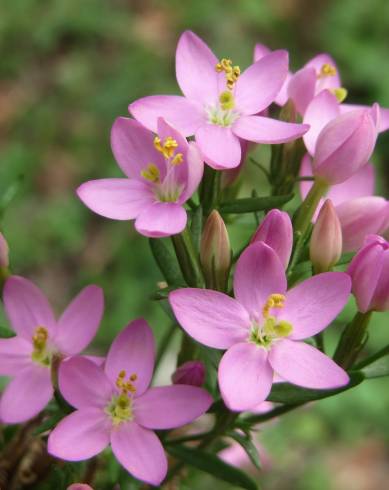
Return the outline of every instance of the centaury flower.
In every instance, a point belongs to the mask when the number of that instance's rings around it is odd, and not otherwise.
[[[0,340],[0,375],[13,377],[11,381],[5,389],[0,401],[0,420],[6,423],[20,423],[37,415],[47,404],[53,396],[53,388],[51,378],[52,363],[61,361],[64,357],[80,353],[91,341],[95,335],[103,314],[104,301],[102,289],[93,285],[84,288],[68,307],[57,321],[46,298],[38,288],[28,280],[18,276],[11,276],[5,283],[3,295],[5,311],[13,328],[16,333],[15,337]]]
[[[77,410],[63,419],[51,433],[48,440],[48,452],[54,456],[69,461],[76,461],[88,459],[99,453],[110,444],[115,457],[134,477],[154,485],[159,485],[167,473],[167,460],[161,442],[153,430],[161,430],[174,428],[187,424],[206,412],[212,402],[211,396],[203,389],[195,386],[177,385],[149,388],[153,372],[155,352],[154,339],[151,329],[144,320],[140,319],[133,322],[118,335],[111,346],[103,368],[82,357],[74,357],[63,362],[59,371],[59,385],[62,395]]]
[[[181,35],[176,52],[176,77],[184,96],[151,96],[142,98],[130,104],[129,109],[134,117],[151,130],[156,131],[158,117],[161,116],[187,136],[194,135],[207,163],[217,169],[233,168],[239,165],[241,158],[241,150],[240,139],[265,144],[277,144],[293,140],[303,135],[310,128],[305,125],[288,123],[257,115],[268,107],[275,99],[283,84],[288,72],[288,53],[282,50],[274,52],[264,57],[241,73],[239,66],[233,65],[231,60],[224,58],[219,61],[206,44],[192,32],[186,31]]]
[[[284,267],[275,251],[263,242],[255,242],[245,250],[238,261],[234,278],[234,289],[235,299],[216,291],[186,288],[173,291],[169,296],[169,300],[178,321],[187,333],[201,343],[214,348],[227,350],[220,363],[218,377],[222,397],[229,408],[236,411],[249,410],[265,400],[270,391],[275,373],[291,383],[309,388],[325,389],[343,386],[348,382],[348,374],[319,350],[302,341],[324,329],[339,313],[347,302],[351,288],[351,282],[346,273],[330,272],[316,275],[288,291]]]
[[[79,197],[92,211],[109,218],[119,220],[128,220],[135,219],[135,227],[139,233],[149,237],[160,237],[173,235],[182,232],[186,225],[187,215],[183,205],[196,190],[203,174],[203,164],[199,151],[193,142],[188,144],[186,140],[180,133],[161,118],[158,119],[158,136],[154,135],[135,120],[120,117],[114,123],[111,134],[112,151],[120,167],[128,178],[114,178],[94,180],[82,184],[77,191]]]

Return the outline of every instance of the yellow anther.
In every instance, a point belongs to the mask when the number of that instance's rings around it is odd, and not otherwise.
[[[318,75],[318,78],[323,78],[329,76],[335,76],[337,72],[335,67],[332,65],[328,63],[324,63],[326,64],[323,64]]]
[[[120,371],[116,380],[116,387],[121,391],[121,395],[126,395],[126,398],[128,392],[132,393],[136,393],[136,388],[133,383],[137,380],[137,376],[134,372],[128,379],[128,380],[125,379],[126,375],[126,370],[121,370],[123,371]]]
[[[131,382],[132,381],[136,381],[138,378],[137,374],[133,373],[130,377]]]
[[[230,90],[232,90],[240,74],[240,67],[236,65],[232,67],[232,61],[229,59],[223,58],[216,66],[215,68],[217,72],[225,72],[227,88]]]
[[[183,161],[183,154],[181,153],[177,153],[173,158],[171,161],[171,164],[174,165],[180,165]]]
[[[48,337],[48,333],[46,328],[41,326],[40,326],[35,329],[35,332],[32,338],[33,342],[34,350],[37,351],[41,351],[45,349]]]
[[[174,156],[175,151],[178,146],[178,144],[176,140],[170,136],[166,137],[163,143],[157,135],[154,139],[154,146],[156,150],[163,154],[163,156],[167,159],[168,159]]]
[[[330,89],[331,93],[335,96],[339,103],[342,103],[346,98],[348,94],[348,90],[342,87],[339,87],[337,88]]]
[[[148,180],[152,182],[159,182],[160,178],[160,172],[158,168],[155,164],[149,163],[151,164],[148,164],[147,168],[141,171],[141,176]]]
[[[270,310],[273,308],[283,308],[286,297],[282,294],[271,294],[268,298],[265,305],[262,310],[263,316],[266,320],[269,316]]]
[[[233,94],[229,91],[225,91],[220,94],[219,99],[220,105],[223,110],[229,110],[233,109],[235,105],[234,98]]]

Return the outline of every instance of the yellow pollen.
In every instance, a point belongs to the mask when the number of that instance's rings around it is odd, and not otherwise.
[[[271,294],[268,298],[265,305],[262,310],[263,316],[266,320],[269,316],[270,310],[273,308],[283,308],[286,297],[282,294]]]
[[[236,65],[232,67],[232,60],[224,58],[215,66],[216,71],[220,73],[224,71],[226,78],[227,89],[232,90],[240,74],[240,67]]]
[[[338,87],[340,88],[336,88],[330,89],[331,93],[335,96],[339,103],[342,103],[346,98],[348,93],[347,89],[346,89],[342,87]]]
[[[174,165],[180,165],[183,161],[183,154],[181,153],[177,153],[173,158],[171,161],[171,164]]]
[[[329,76],[335,76],[337,72],[335,67],[332,65],[328,63],[324,63],[326,64],[323,64],[318,75],[318,78],[323,78]]]
[[[127,398],[127,394],[128,392],[133,393],[132,394],[136,392],[136,388],[133,383],[137,380],[137,376],[134,372],[126,381],[126,373],[124,370],[120,371],[117,378],[116,383],[117,388],[121,390],[121,395],[119,396],[126,395],[126,399]]]
[[[32,338],[33,342],[34,350],[37,351],[42,351],[45,349],[48,337],[48,333],[46,328],[41,326],[40,326],[35,329],[35,332]]]
[[[230,110],[234,108],[234,98],[233,94],[229,91],[225,91],[220,94],[219,99],[220,104],[222,109],[225,110]]]
[[[160,178],[160,172],[158,168],[155,164],[151,163],[149,164],[148,164],[147,168],[141,171],[141,176],[145,178],[147,180],[153,182],[159,182]]]
[[[170,136],[166,137],[163,143],[157,135],[154,139],[154,146],[156,150],[163,154],[163,156],[167,159],[172,158],[178,145],[177,141]]]

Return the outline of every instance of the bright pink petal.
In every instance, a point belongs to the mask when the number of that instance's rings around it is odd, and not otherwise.
[[[289,337],[296,340],[303,339],[314,335],[322,330],[331,323],[342,310],[347,302],[351,291],[351,281],[347,274],[340,272],[328,272],[313,276],[299,284],[286,293],[286,297],[285,306],[279,313],[278,317],[284,319],[293,325],[293,330]]]
[[[73,355],[80,352],[87,347],[96,334],[98,328],[103,315],[104,301],[103,291],[99,286],[91,285],[82,290],[70,304],[61,316],[58,322],[57,331],[55,338],[55,343],[59,348],[61,352],[67,355]]]
[[[238,138],[233,133],[229,127],[223,127],[216,125],[206,124],[203,125],[197,130],[195,135],[196,141],[203,155],[206,162],[212,167],[216,169],[227,169],[237,167],[241,160],[241,146]]]
[[[373,299],[370,306],[373,310],[385,312],[389,311],[389,248],[382,252],[382,265],[380,277],[377,283],[377,286],[374,293]]]
[[[108,417],[101,408],[89,407],[91,408],[83,408],[74,412],[62,419],[49,436],[48,441],[48,453],[55,457],[68,461],[79,461],[88,459],[98,454],[107,447],[110,441],[110,437],[111,423]]]
[[[157,95],[141,98],[129,105],[129,112],[142,124],[147,128],[156,133],[158,118],[162,117],[186,136],[194,134],[197,129],[204,121],[204,113],[202,108],[197,104],[181,96],[163,95]]]
[[[267,300],[271,294],[277,293],[284,294],[287,286],[284,267],[275,251],[269,246],[262,242],[255,242],[246,248],[238,260],[234,277],[234,293],[236,298],[246,309],[246,310],[258,320],[262,319],[262,310]]]
[[[220,292],[208,290],[191,288],[186,288],[173,291],[169,295],[169,302],[178,321],[185,331],[199,342],[214,348],[224,349],[247,338],[250,325],[250,320],[247,311],[234,299]]]
[[[243,139],[257,143],[268,144],[279,144],[294,140],[300,137],[308,131],[309,125],[289,123],[266,117],[258,116],[241,116],[234,124],[232,128],[234,134]]]
[[[311,100],[305,112],[303,122],[306,124],[310,125],[310,129],[303,137],[305,145],[310,154],[314,155],[316,143],[318,137],[321,131],[325,126],[329,122],[340,114],[339,104],[335,96],[327,90],[324,90]]]
[[[170,202],[155,202],[141,213],[136,220],[135,225],[136,230],[144,236],[156,238],[174,235],[182,232],[186,226],[187,218],[186,211],[181,204]]]
[[[116,458],[119,462],[131,475],[140,480],[153,485],[159,485],[165,477],[167,472],[167,459],[162,445],[159,439],[153,431],[143,428],[134,422],[122,424],[111,432],[111,442],[112,450]]]
[[[197,146],[194,142],[190,142],[188,150],[186,156],[187,161],[186,166],[187,168],[186,181],[184,190],[180,196],[178,201],[181,205],[192,196],[198,187],[202,179],[204,170],[204,165],[203,161],[202,156]]]
[[[361,168],[361,169],[348,179],[342,183],[337,185],[331,186],[330,190],[327,195],[327,198],[330,198],[335,206],[347,201],[361,197],[370,196],[374,194],[375,181],[374,168],[372,164],[368,163]]]
[[[119,117],[114,122],[111,132],[111,147],[116,160],[120,167],[127,176],[131,178],[140,178],[141,172],[148,164],[153,163],[161,169],[165,166],[164,160],[162,156],[154,147],[154,135],[137,121],[129,118]]]
[[[7,339],[0,339],[0,376],[15,376],[22,370],[27,367],[32,363],[31,355],[33,350],[32,343],[21,337],[14,337]]]
[[[48,301],[39,288],[34,285],[31,281],[19,276],[11,276],[6,282],[4,287],[3,296],[5,311],[13,328],[17,334],[31,342],[35,329],[40,326],[44,327],[49,330],[51,334],[54,334],[56,325],[55,319],[51,308]]]
[[[235,95],[235,101],[238,111],[244,114],[250,115],[258,113],[262,111],[272,103],[279,92],[285,80],[288,73],[288,55],[287,51],[281,50],[277,50],[263,57],[248,68],[240,75],[236,84]]]
[[[237,344],[230,348],[224,355],[219,365],[219,370],[218,377],[220,389],[224,402],[230,410],[237,411],[242,411],[249,410],[265,400],[271,389],[273,377],[273,370],[269,364],[267,358],[267,351],[263,348],[256,346],[255,344],[246,342]]]
[[[217,99],[218,91],[218,75],[216,71],[216,65],[219,61],[210,49],[197,35],[190,31],[185,31],[181,36],[178,43],[176,53],[176,75],[178,83],[185,96],[197,102],[206,103],[212,103]]]
[[[178,385],[167,386],[152,388],[134,401],[134,413],[136,422],[142,426],[151,429],[170,429],[182,426],[191,422],[205,413],[213,402],[212,397],[203,389],[195,386]]]
[[[379,108],[380,115],[379,120],[378,130],[380,133],[383,132],[387,131],[389,128],[389,109],[387,108]],[[370,107],[368,106],[361,105],[355,104],[342,104],[341,103],[340,108],[342,114],[345,113],[356,110],[357,109],[366,109]]]
[[[77,193],[82,202],[94,212],[105,217],[118,220],[130,220],[137,217],[145,207],[150,206],[155,198],[154,197],[150,185],[139,180],[122,178],[112,178],[110,179],[101,179],[89,181],[83,184],[77,189]]]
[[[115,390],[113,385],[108,379],[102,367],[97,366],[95,363],[81,356],[75,356],[63,361],[60,366],[59,371],[59,388],[61,393],[68,403],[78,409],[85,407],[105,407],[109,402]]]
[[[271,53],[271,50],[265,45],[261,43],[257,43],[254,48],[254,62],[258,61],[259,60],[265,56]]]
[[[105,371],[112,382],[116,382],[119,373],[123,370],[125,370],[127,378],[133,374],[137,374],[137,379],[134,384],[136,388],[136,396],[140,396],[149,386],[153,372],[155,353],[155,344],[152,330],[144,319],[139,319],[132,322],[123,330],[119,333],[111,345],[105,363]]]
[[[302,115],[304,115],[305,111],[315,94],[315,88],[317,79],[315,69],[311,68],[304,68],[293,74],[288,85],[288,94],[290,99],[292,99],[297,110]]]
[[[269,361],[275,371],[285,379],[291,383],[308,388],[315,389],[327,389],[340,387],[346,385],[349,380],[348,374],[331,359],[315,348],[305,343],[286,339],[275,342],[269,353]]]
[[[32,418],[45,408],[53,395],[53,390],[51,382],[50,369],[39,365],[31,365],[22,371],[8,384],[3,393],[0,402],[0,420],[5,423],[11,424],[16,423],[21,423]]]

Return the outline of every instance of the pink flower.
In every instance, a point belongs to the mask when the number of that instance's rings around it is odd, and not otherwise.
[[[116,178],[95,180],[84,183],[77,190],[78,195],[83,202],[96,213],[112,219],[123,220],[135,219],[135,227],[139,233],[149,237],[160,237],[173,235],[182,232],[186,225],[187,215],[183,205],[196,190],[203,174],[203,163],[195,143],[189,144],[181,134],[161,118],[158,119],[158,136],[156,137],[135,120],[120,117],[114,123],[111,134],[111,144],[114,155],[120,167],[128,178]]]
[[[291,220],[288,213],[276,209],[269,211],[253,236],[250,243],[253,243],[257,241],[262,241],[271,247],[275,251],[286,268],[287,268],[292,251],[293,241],[293,230]]]
[[[380,311],[389,311],[389,243],[381,237],[376,235],[372,235],[367,237],[364,245],[353,259],[347,271],[350,275],[352,279],[352,291],[356,299],[359,311],[364,313],[371,310]]]
[[[0,401],[0,419],[6,423],[20,423],[37,415],[47,404],[53,396],[53,389],[51,379],[51,365],[54,358],[58,359],[81,352],[91,341],[95,335],[103,314],[104,301],[102,289],[93,285],[84,288],[72,302],[57,321],[47,300],[40,290],[31,282],[19,276],[11,276],[5,283],[3,296],[5,311],[13,328],[16,333],[15,337],[0,340],[0,374],[13,378],[4,391]]]
[[[172,376],[172,382],[175,384],[180,384],[196,386],[203,386],[205,379],[205,368],[204,364],[200,361],[188,361],[179,366],[176,370]]]
[[[68,489],[66,490],[93,490],[93,488],[87,484],[77,483],[75,483],[66,488]]]
[[[188,334],[201,343],[214,348],[227,350],[220,363],[218,376],[221,393],[226,405],[233,411],[249,410],[265,400],[270,391],[275,373],[291,383],[309,388],[326,389],[345,385],[348,381],[348,375],[329,358],[313,347],[301,341],[323,330],[343,308],[350,294],[351,284],[346,273],[331,272],[317,275],[299,284],[288,292],[284,267],[274,250],[262,242],[256,242],[248,247],[239,258],[234,275],[234,287],[235,299],[219,292],[201,289],[180,289],[170,293],[169,300],[178,321]]]
[[[223,58],[220,62],[206,44],[192,32],[186,31],[181,35],[176,52],[176,77],[184,96],[155,96],[145,97],[132,103],[128,108],[133,116],[149,129],[155,131],[158,117],[162,116],[187,136],[194,135],[207,164],[219,170],[238,166],[241,159],[241,150],[240,139],[267,144],[283,143],[300,137],[308,130],[308,126],[288,123],[256,115],[266,109],[273,101],[280,90],[287,75],[288,65],[288,55],[286,51],[277,51],[266,56],[249,67],[241,74],[238,66],[233,66],[230,60]]]
[[[144,320],[140,319],[128,325],[116,338],[110,348],[103,368],[82,357],[74,357],[63,362],[59,371],[59,385],[62,395],[77,410],[63,419],[51,433],[48,440],[48,452],[54,456],[69,461],[79,461],[94,457],[110,444],[115,457],[134,477],[157,486],[164,479],[167,469],[167,460],[161,443],[153,430],[162,430],[174,428],[187,424],[201,415],[208,409],[212,401],[210,395],[203,389],[192,386],[180,385],[149,388],[153,372],[155,352],[154,338],[151,329]]]
[[[389,225],[389,202],[382,197],[373,196],[375,179],[374,174],[374,168],[369,162],[351,177],[341,184],[335,185],[330,188],[326,197],[331,199],[333,203],[342,228],[343,243],[342,252],[348,252],[355,251],[362,246],[365,238],[368,234],[382,233]],[[301,168],[301,175],[308,176],[312,176],[312,167],[310,159],[307,154],[303,160]],[[300,183],[300,190],[304,199],[312,185],[310,182],[305,181]],[[325,200],[321,200],[315,215],[316,218]]]

